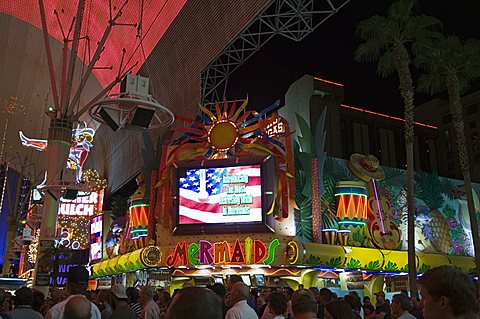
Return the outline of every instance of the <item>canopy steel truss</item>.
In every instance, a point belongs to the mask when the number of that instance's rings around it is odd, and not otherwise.
[[[273,0],[259,14],[204,70],[201,75],[201,103],[209,108],[214,107],[214,101],[222,101],[226,93],[229,76],[251,56],[273,37],[278,34],[296,41],[301,41],[351,0]]]

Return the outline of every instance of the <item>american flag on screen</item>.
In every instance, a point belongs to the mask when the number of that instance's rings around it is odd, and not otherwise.
[[[200,169],[193,169],[187,170],[185,176],[179,178],[179,224],[185,224],[235,223],[242,222],[254,222],[262,220],[261,209],[261,188],[260,165],[251,165],[249,166]],[[226,190],[228,186],[234,185],[245,185],[245,193],[239,195],[244,195],[248,198],[251,198],[251,202],[238,205],[221,205],[220,200],[228,195]],[[224,177],[239,175],[248,176],[248,183],[227,184],[223,182]],[[233,215],[225,215],[224,210],[227,206],[232,208],[237,207],[243,207],[249,214]]]

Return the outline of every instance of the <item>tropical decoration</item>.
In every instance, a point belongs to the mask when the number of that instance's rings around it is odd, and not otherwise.
[[[184,135],[164,146],[160,161],[160,180],[157,186],[159,188],[156,201],[160,205],[159,209],[164,213],[159,219],[167,228],[170,224],[172,207],[170,199],[172,192],[171,180],[173,169],[173,165],[176,161],[241,157],[259,155],[272,155],[276,158],[277,187],[275,197],[274,210],[276,219],[281,221],[288,217],[289,205],[296,207],[294,196],[295,190],[291,134],[287,122],[282,120],[276,113],[264,120],[264,116],[279,107],[279,101],[259,112],[246,109],[248,102],[248,98],[237,108],[236,101],[230,104],[225,100],[222,108],[217,101],[214,113],[200,104],[200,113],[195,120],[176,115],[176,120],[185,122],[189,127],[175,128],[175,133],[179,132]],[[268,126],[280,120],[283,125],[283,132],[268,132]]]
[[[446,254],[450,253],[451,244],[450,227],[445,217],[440,213],[439,209],[443,206],[444,202],[442,194],[442,189],[439,177],[435,174],[430,174],[418,171],[416,173],[416,179],[418,190],[418,194],[426,206],[419,206],[416,210],[416,222],[421,224],[423,234],[433,245],[436,250],[441,253]]]
[[[298,143],[294,143],[294,149],[296,168],[295,174],[296,184],[296,191],[295,198],[301,208],[295,210],[295,216],[297,235],[314,242],[322,242],[322,239],[329,241],[335,242],[336,234],[334,230],[338,228],[334,214],[324,206],[322,196],[325,192],[324,177],[324,166],[326,155],[324,151],[325,135],[324,129],[325,123],[326,110],[324,110],[320,116],[315,129],[315,136],[312,135],[312,131],[308,123],[298,114],[296,114],[297,123],[300,130],[301,135],[298,135]],[[332,231],[328,234],[322,234],[322,229],[331,229]]]
[[[394,249],[399,246],[401,239],[401,235],[397,226],[390,220],[391,212],[391,204],[379,191],[377,181],[385,179],[385,173],[379,164],[379,160],[373,155],[352,154],[348,163],[350,170],[359,178],[367,182],[370,196],[367,203],[368,213],[370,216],[368,226],[369,233],[373,243],[377,247],[383,249]]]
[[[464,185],[459,181],[441,177],[434,173],[428,173],[417,171],[415,175],[415,202],[416,206],[415,215],[415,247],[418,252],[466,256],[473,256],[472,240],[469,229],[468,211],[466,207],[466,197]],[[407,204],[405,183],[406,179],[406,171],[395,168],[379,166],[383,170],[385,178],[376,184],[378,196],[388,202],[390,209],[390,220],[401,232],[401,243],[392,250],[407,250],[406,237],[404,231],[407,227]],[[322,197],[322,209],[337,213],[345,207],[346,202],[340,203],[338,196],[338,186],[354,182],[361,186],[362,181],[351,172],[347,161],[331,157],[327,157],[323,168],[324,176],[325,193]],[[325,224],[325,213],[323,230],[332,238],[325,237],[325,243],[338,244],[339,240],[339,230],[351,230],[348,241],[348,246],[374,247],[368,227],[347,227],[338,216],[333,227]],[[477,211],[480,211],[480,203],[478,196],[480,185],[474,184],[473,190]],[[369,215],[365,222],[369,224],[372,217]]]

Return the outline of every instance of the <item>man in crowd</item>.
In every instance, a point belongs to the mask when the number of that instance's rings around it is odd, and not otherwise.
[[[140,291],[140,303],[142,307],[142,310],[140,318],[143,319],[160,319],[160,310],[157,304],[153,300],[156,293],[154,288],[150,286],[144,286]]]
[[[473,281],[465,274],[459,270],[450,266],[441,266],[428,270],[418,281],[421,298],[419,305],[422,309],[424,319],[435,319],[440,318],[444,319],[463,318],[471,312],[476,302],[476,290]]]
[[[184,287],[176,294],[166,312],[165,319],[201,319],[205,318],[212,319],[223,319],[222,306],[222,302],[214,292],[208,289],[197,287]]]
[[[114,305],[114,309],[115,309],[109,319],[136,319],[136,315],[132,308],[128,304],[128,297],[126,293],[126,287],[120,284],[114,284],[111,289],[111,299]]]
[[[250,296],[249,287],[242,282],[236,282],[232,287],[230,293],[227,297],[226,302],[227,307],[232,307],[227,311],[225,319],[259,319],[252,307],[247,304],[247,300]]]
[[[222,318],[225,317],[226,313],[227,310],[224,302],[226,294],[226,289],[223,285],[219,283],[215,283],[214,285],[208,286],[206,287],[209,289],[213,291],[217,296],[221,302],[222,310]]]
[[[66,290],[69,297],[65,300],[55,305],[47,312],[46,319],[63,319],[64,317],[65,306],[69,300],[74,296],[80,296],[86,300],[91,303],[91,319],[101,319],[101,314],[97,306],[89,301],[83,294],[86,290],[88,284],[89,276],[88,272],[86,268],[82,266],[75,266],[69,268],[68,279],[66,286]]]
[[[412,305],[410,299],[404,294],[395,294],[392,299],[391,308],[392,313],[396,316],[397,319],[414,319],[417,317],[415,317],[411,314],[408,312],[412,309]]]
[[[139,294],[138,290],[134,287],[127,287],[126,291],[128,298],[128,304],[134,311],[136,315],[136,318],[139,319],[141,315],[141,311],[142,309],[140,304],[139,303]]]
[[[38,312],[32,309],[33,299],[33,292],[31,288],[23,287],[18,289],[15,293],[14,300],[15,307],[10,313],[10,319],[21,319],[25,318],[38,319],[43,319],[43,316]]]
[[[3,305],[7,296],[7,294],[4,289],[0,289],[0,305]],[[3,319],[9,319],[9,317],[5,312],[4,313],[2,308],[0,308],[0,318]]]
[[[291,303],[292,301],[292,308],[293,314],[295,319],[309,319],[317,317],[318,309],[318,304],[313,292],[303,289],[299,289],[292,294]]]
[[[369,319],[391,319],[391,310],[389,305],[386,301],[385,298],[385,294],[383,291],[379,291],[375,293],[375,294],[377,301],[375,310],[372,315],[370,315]]]
[[[88,299],[81,296],[75,295],[70,298],[66,304],[64,313],[66,313],[69,319],[91,319],[91,311],[92,303]]]
[[[285,295],[284,294],[280,292],[274,291],[269,294],[269,310],[273,317],[273,319],[285,319],[285,314],[287,310],[287,299]]]

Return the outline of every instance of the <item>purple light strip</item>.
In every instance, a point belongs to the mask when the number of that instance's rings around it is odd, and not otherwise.
[[[385,229],[383,217],[380,206],[378,192],[377,193],[376,183],[374,179],[372,179],[372,183],[374,190],[375,198],[377,206],[377,210],[381,223],[382,230],[382,234],[385,234]]]

